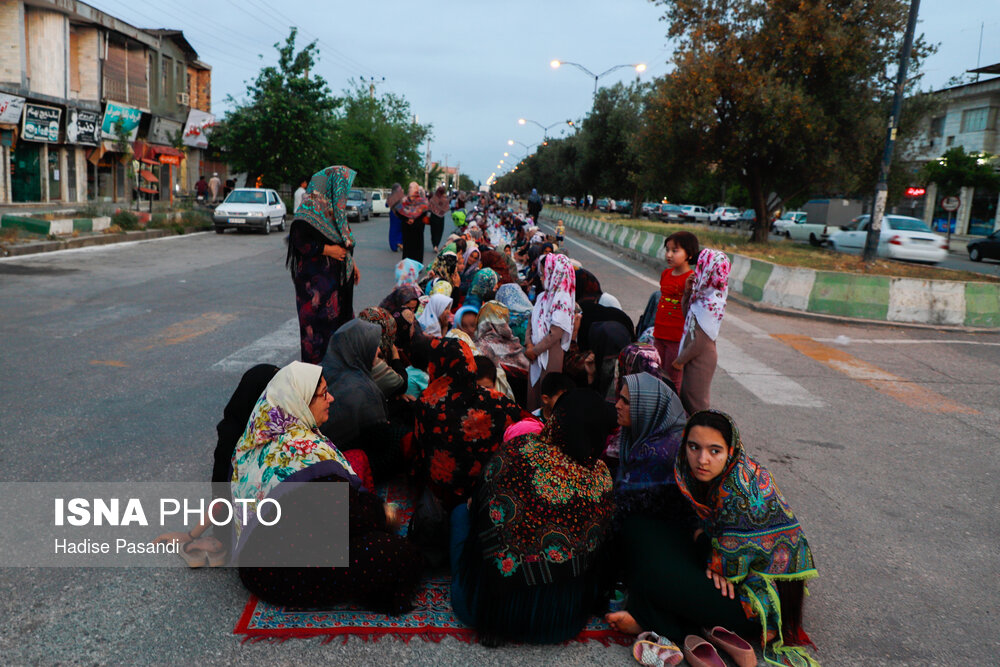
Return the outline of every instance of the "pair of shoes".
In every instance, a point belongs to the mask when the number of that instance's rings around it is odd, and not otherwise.
[[[714,647],[703,639],[695,635],[689,635],[684,639],[683,654],[685,659],[691,667],[727,667]]]
[[[433,246],[433,251],[434,253],[438,253],[439,251],[438,246]]]
[[[190,568],[198,568],[208,564],[208,558],[205,550],[192,548],[194,541],[190,541],[181,545],[178,554]]]
[[[728,653],[738,667],[756,667],[759,662],[752,646],[740,636],[720,626],[716,626],[709,630],[703,630],[704,636],[716,647]]]
[[[194,565],[184,556],[181,557],[192,567],[198,567],[204,565],[206,560],[209,567],[218,567],[226,564],[228,555],[222,544],[216,538],[209,536],[204,536],[196,539],[183,545],[181,552],[190,555],[193,559],[197,559],[197,554],[201,554],[202,561],[198,565]]]
[[[653,632],[644,632],[639,634],[633,646],[633,657],[641,664],[656,667],[673,666],[679,664],[683,657],[681,650],[671,641]]]

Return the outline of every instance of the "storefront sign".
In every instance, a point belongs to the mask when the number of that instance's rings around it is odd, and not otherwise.
[[[101,128],[102,138],[112,140],[118,140],[115,127],[120,117],[124,121],[123,130],[128,133],[127,140],[131,142],[135,140],[142,114],[140,110],[110,102],[108,102],[106,106]]]
[[[21,115],[25,102],[25,98],[0,93],[0,124],[4,124],[15,125],[20,123]]]
[[[197,148],[208,148],[208,137],[215,124],[215,119],[214,115],[195,109],[191,109],[184,130],[183,144]]]
[[[23,140],[50,143],[58,143],[62,109],[54,107],[27,103],[24,108],[24,116],[22,130]]]
[[[161,164],[166,164],[179,166],[181,162],[180,156],[163,154],[162,153],[158,155],[158,159]]]
[[[101,137],[100,114],[96,112],[71,108],[67,111],[66,137],[67,143],[88,145],[95,146],[100,143]]]
[[[150,128],[147,137],[147,141],[151,144],[170,146],[174,146],[174,139],[183,129],[183,125],[179,122],[155,116],[154,116],[150,124]]]

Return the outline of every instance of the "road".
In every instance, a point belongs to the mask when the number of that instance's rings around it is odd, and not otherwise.
[[[996,665],[1000,639],[995,626],[1000,593],[995,574],[1000,535],[997,444],[1000,427],[1000,335],[837,324],[753,312],[731,303],[723,324],[712,404],[733,414],[748,450],[770,468],[801,521],[814,549],[820,576],[806,605],[806,624],[824,665]],[[0,260],[0,357],[4,380],[0,385],[0,456],[2,481],[195,481],[209,478],[216,424],[242,369],[262,359],[283,363],[298,356],[293,289],[285,267],[283,235],[206,234]],[[447,639],[439,643],[350,640],[345,646],[298,639],[281,644],[242,645],[231,633],[247,598],[233,570],[4,569],[0,571],[0,617],[6,621],[0,647],[5,664],[95,663],[218,664],[514,664],[635,665],[626,647],[592,644],[488,649]],[[571,236],[567,250],[591,268],[633,317],[641,311],[656,283],[655,271]],[[363,277],[356,296],[358,307],[376,302],[390,290],[396,255],[387,251],[385,217],[355,226]]]

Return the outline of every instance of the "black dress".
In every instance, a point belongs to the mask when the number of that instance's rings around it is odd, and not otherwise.
[[[411,259],[423,263],[424,245],[424,230],[428,215],[426,212],[413,219],[400,215],[403,241],[403,258]]]

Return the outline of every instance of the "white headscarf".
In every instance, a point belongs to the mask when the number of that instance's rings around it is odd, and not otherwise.
[[[539,344],[549,333],[552,326],[557,326],[564,331],[560,345],[565,352],[569,349],[572,334],[575,311],[575,272],[569,260],[565,255],[551,253],[542,257],[543,283],[545,290],[537,299],[532,312],[531,321],[531,339],[533,344]],[[548,350],[544,350],[530,366],[530,382],[532,386],[537,382],[548,361]]]
[[[602,306],[617,308],[617,309],[622,310],[622,307],[620,302],[617,298],[607,292],[603,292],[597,303]]]
[[[681,350],[694,340],[695,322],[712,341],[717,339],[724,313],[728,294],[728,278],[730,271],[730,262],[726,254],[720,251],[705,248],[700,252],[695,272],[682,341],[680,346]]]
[[[281,408],[298,419],[308,428],[313,428],[317,426],[315,418],[309,406],[315,394],[322,372],[322,366],[294,361],[278,371],[267,386],[265,393],[268,403]]]
[[[450,296],[446,296],[442,294],[433,294],[424,308],[423,312],[417,320],[425,334],[436,337],[441,337],[442,333],[439,318],[445,311],[451,307],[453,300]]]

